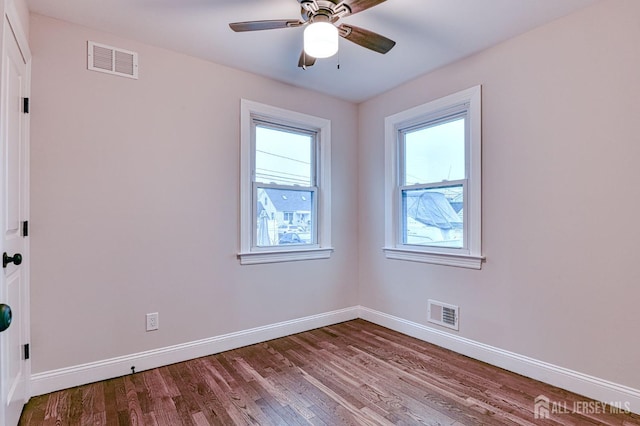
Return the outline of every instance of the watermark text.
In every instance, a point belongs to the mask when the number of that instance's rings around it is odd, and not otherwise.
[[[620,401],[602,402],[590,400],[576,401],[557,401],[551,400],[544,395],[539,395],[534,402],[534,419],[549,419],[552,415],[573,414],[586,414],[590,415],[597,414],[631,414],[631,404],[627,401]]]

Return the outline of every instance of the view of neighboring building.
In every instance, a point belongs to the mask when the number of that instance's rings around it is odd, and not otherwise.
[[[288,190],[272,188],[258,188],[257,225],[259,239],[258,244],[263,246],[298,243],[311,243],[311,192],[306,190]],[[284,234],[297,234],[297,238],[292,235],[285,237]],[[260,229],[265,229],[265,221],[267,233]]]

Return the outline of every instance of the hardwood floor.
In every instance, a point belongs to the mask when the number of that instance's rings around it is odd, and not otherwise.
[[[248,424],[271,425],[457,425],[640,425],[640,415],[618,413],[614,407],[602,407],[580,396],[488,365],[361,320],[355,320],[202,358],[32,398],[23,411],[20,425],[243,425]],[[541,395],[549,398],[550,419],[534,418],[534,400]],[[572,411],[576,407],[577,413],[559,413],[557,409]]]

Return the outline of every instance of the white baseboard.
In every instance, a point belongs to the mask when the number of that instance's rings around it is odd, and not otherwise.
[[[135,365],[137,371],[142,371],[217,353],[309,330],[359,318],[496,366],[576,393],[603,402],[621,404],[640,415],[640,390],[632,388],[551,364],[468,339],[433,328],[361,306],[357,306],[232,333],[172,346],[35,374],[31,375],[31,391],[33,396],[120,376],[130,373],[131,366]]]
[[[358,318],[358,307],[351,307],[330,312],[264,326],[158,349],[123,356],[55,370],[32,374],[31,379],[31,396],[36,396],[89,383],[108,379],[125,375],[131,372],[131,366],[136,366],[136,372],[159,367],[221,352],[293,334]]]
[[[521,355],[461,337],[365,307],[359,307],[359,317],[365,320],[453,351],[487,363],[573,392],[598,401],[616,404],[640,415],[640,390],[632,388]]]

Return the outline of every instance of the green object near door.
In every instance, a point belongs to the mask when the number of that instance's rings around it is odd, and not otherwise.
[[[10,306],[5,304],[0,304],[0,332],[4,331],[10,326],[12,319],[12,312]]]

